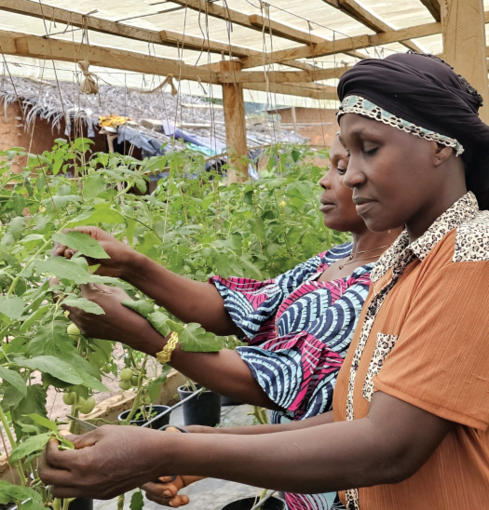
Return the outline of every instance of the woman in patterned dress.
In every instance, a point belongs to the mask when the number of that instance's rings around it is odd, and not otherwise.
[[[276,278],[262,282],[244,278],[212,278],[212,285],[189,281],[167,272],[157,275],[146,275],[158,288],[150,288],[144,284],[142,271],[134,278],[119,274],[184,321],[200,323],[208,330],[223,334],[235,333],[248,344],[234,352],[230,351],[212,354],[174,352],[171,365],[206,387],[244,402],[263,406],[272,409],[271,422],[278,425],[294,420],[303,420],[331,410],[333,390],[338,373],[348,349],[359,315],[368,292],[373,263],[396,238],[400,230],[381,233],[371,233],[357,214],[351,197],[352,193],[342,182],[348,163],[348,156],[336,136],[330,152],[331,167],[319,183],[324,191],[321,198],[324,221],[328,228],[352,233],[353,241],[321,253]],[[100,321],[93,316],[80,322],[78,310],[71,311],[70,318],[81,326],[82,330],[99,338],[117,339],[137,349],[154,354],[163,348],[163,337],[156,351],[144,344],[144,335],[120,337],[124,322],[114,314],[110,334],[104,334],[100,324],[109,321],[108,304],[100,302],[107,312]],[[336,493],[312,495],[285,495],[290,510],[341,508]],[[186,497],[178,496],[164,500],[159,497],[165,489],[175,493],[184,481],[179,480],[171,486],[149,486],[149,497],[177,506],[188,501]],[[113,264],[120,244],[108,236],[100,239]],[[105,234],[96,229],[81,227],[82,231],[94,235]],[[116,290],[116,305],[126,297],[120,290]],[[184,303],[174,303],[179,294],[185,296]],[[126,308],[120,307],[119,314],[132,314]],[[222,329],[222,322],[229,324],[228,329]],[[87,291],[86,297],[97,299]],[[192,295],[196,296],[196,303],[191,303]],[[136,255],[131,253],[131,260],[137,260]],[[200,292],[203,285],[207,294]]]

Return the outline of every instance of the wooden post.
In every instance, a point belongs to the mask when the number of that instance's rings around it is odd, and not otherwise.
[[[292,106],[291,109],[292,122],[293,122],[294,133],[298,134],[297,133],[297,121],[296,110],[295,106]]]
[[[483,0],[440,0],[444,55],[444,59],[475,88],[482,96],[484,100],[484,106],[480,111],[480,117],[484,122],[489,123],[489,99],[485,27]]]
[[[232,153],[228,158],[228,184],[235,182],[243,182],[247,180],[248,172],[246,128],[246,123],[243,90],[242,84],[238,83],[228,83],[222,85],[223,91],[223,103],[226,128],[226,142],[228,147]],[[220,64],[221,71],[241,71],[241,63],[234,61],[222,61]]]

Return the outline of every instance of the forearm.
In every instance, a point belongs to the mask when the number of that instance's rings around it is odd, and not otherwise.
[[[224,307],[224,300],[213,285],[188,279],[173,273],[159,264],[144,256],[137,254],[129,267],[124,273],[123,278],[143,292],[184,322],[188,323],[193,322],[199,323],[207,330],[220,335],[227,335],[238,334],[239,330]]]
[[[188,430],[193,433],[213,433],[223,435],[257,435],[277,433],[298,430],[308,428],[315,426],[328,424],[334,422],[333,412],[332,411],[304,420],[293,421],[271,425],[259,425],[236,427],[227,427],[212,429],[209,427],[204,427],[211,430],[205,430],[205,431],[197,426]]]
[[[164,436],[158,439],[162,460],[158,473],[184,472],[190,475],[209,476],[272,489],[301,493],[318,493],[395,482],[395,467],[388,464],[381,441],[376,441],[368,420],[334,423],[295,431],[272,434],[248,436],[245,441],[240,435],[187,434],[167,440]]]
[[[192,380],[213,391],[225,396],[231,397],[244,403],[277,410],[278,406],[267,396],[253,376],[248,366],[241,358],[237,352],[226,349],[216,353],[185,352],[178,345],[172,354],[170,365]],[[154,356],[163,349],[168,339],[163,337],[146,321],[143,327],[138,331],[138,335],[130,340],[130,347]]]

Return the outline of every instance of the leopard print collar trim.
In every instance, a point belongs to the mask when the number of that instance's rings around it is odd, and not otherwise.
[[[475,196],[472,192],[468,192],[463,196],[438,218],[423,235],[410,245],[408,233],[405,229],[398,238],[388,250],[380,257],[371,273],[371,281],[374,283],[380,279],[396,262],[405,250],[409,249],[422,261],[442,238],[452,230],[460,226],[465,222],[474,219],[479,211],[478,203]]]

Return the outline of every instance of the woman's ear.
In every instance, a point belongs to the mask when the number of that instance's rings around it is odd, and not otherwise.
[[[434,162],[435,166],[439,166],[447,160],[453,155],[454,155],[454,151],[452,147],[448,147],[438,143],[432,141],[434,152]]]

